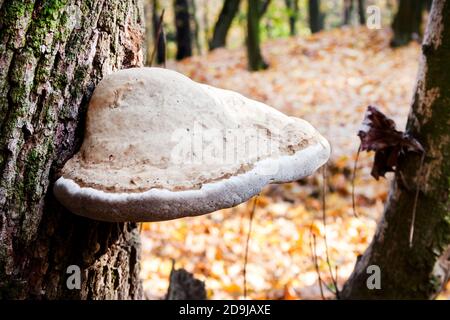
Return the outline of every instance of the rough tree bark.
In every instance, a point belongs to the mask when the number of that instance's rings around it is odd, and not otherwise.
[[[254,71],[265,69],[268,67],[267,63],[263,59],[260,48],[260,15],[261,11],[260,4],[258,0],[248,0],[247,19],[247,42],[248,64],[249,70]]]
[[[296,25],[298,19],[299,13],[299,5],[298,0],[285,0],[285,4],[289,12],[289,28],[290,34],[291,36],[295,36],[297,34],[297,30]]]
[[[194,275],[188,272],[184,268],[179,269],[175,269],[173,264],[169,279],[169,287],[166,296],[166,300],[206,300],[207,294],[204,282],[195,278]]]
[[[231,25],[234,18],[239,10],[240,0],[225,0],[217,21],[214,28],[213,36],[209,44],[209,49],[213,50],[220,47],[224,47],[226,43],[226,38]]]
[[[143,297],[139,276],[139,234],[135,224],[97,222],[76,216],[67,211],[54,199],[51,189],[60,168],[78,149],[82,140],[83,120],[89,98],[96,84],[107,74],[118,69],[142,65],[141,41],[143,37],[142,10],[137,0],[86,1],[78,0],[5,0],[0,2],[0,235],[0,298],[21,299],[27,298],[40,299],[135,299]],[[81,290],[69,290],[66,285],[67,276],[66,272],[68,265],[78,265],[81,270]]]
[[[450,268],[450,84],[450,0],[434,0],[426,33],[422,47],[423,52],[416,90],[406,130],[424,144],[426,155],[422,170],[420,170],[420,155],[408,154],[398,167],[390,192],[383,218],[379,224],[373,240],[363,256],[358,259],[354,271],[344,287],[341,296],[346,299],[364,298],[403,299],[424,299],[433,298],[447,282]],[[381,270],[381,290],[369,290],[366,285],[368,276],[367,267],[371,265],[378,265]],[[416,188],[420,191],[418,199],[413,246],[409,248],[409,234]]]
[[[320,7],[320,0],[309,0],[308,4],[309,14],[309,22],[311,33],[316,33],[322,30],[323,29],[324,21],[324,16],[322,12],[321,14]]]
[[[187,57],[192,56],[192,40],[191,33],[190,20],[189,5],[188,0],[174,0],[175,23],[176,29],[176,36],[177,50],[176,59],[179,60],[183,59]]]
[[[392,27],[394,34],[393,38],[391,42],[391,46],[396,47],[407,45],[411,41],[418,38],[420,35],[420,28],[421,26],[423,9],[425,8],[425,3],[421,0],[399,0],[398,10],[393,20]]]

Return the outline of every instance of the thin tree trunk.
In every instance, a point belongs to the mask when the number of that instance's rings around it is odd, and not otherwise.
[[[175,23],[176,29],[176,36],[177,50],[176,59],[179,60],[183,59],[187,57],[192,56],[192,43],[190,23],[189,5],[188,0],[174,0]]]
[[[297,34],[297,30],[296,25],[298,19],[299,13],[299,5],[298,0],[285,0],[285,3],[287,8],[289,12],[289,28],[290,34],[291,36],[295,36]]]
[[[391,187],[389,199],[373,240],[363,256],[358,259],[354,271],[344,287],[341,296],[346,299],[424,299],[433,298],[447,282],[450,269],[450,98],[450,68],[448,63],[450,55],[450,0],[435,0],[432,7],[428,27],[422,47],[423,55],[414,99],[406,130],[421,142],[427,151],[422,170],[420,166],[420,156],[409,153],[399,165]],[[369,290],[366,284],[368,276],[367,268],[372,265],[380,266],[381,273],[381,289]],[[413,246],[409,248],[409,234],[415,195],[419,187]]]
[[[135,299],[143,297],[139,277],[139,234],[135,224],[97,222],[71,214],[56,201],[51,190],[59,169],[78,149],[82,140],[83,122],[88,100],[96,84],[107,74],[114,70],[142,65],[141,43],[143,38],[142,8],[134,0],[86,1],[77,0],[65,1],[3,0],[0,11],[0,272],[0,298],[21,299]],[[81,289],[69,290],[66,284],[68,275],[65,270],[71,265],[77,265],[81,270]]]
[[[254,71],[265,69],[269,66],[267,64],[263,59],[260,48],[260,14],[261,10],[258,0],[248,0],[247,21],[247,42],[248,62],[249,70]]]
[[[315,33],[320,31],[323,29],[324,15],[321,13],[320,8],[320,0],[309,0],[309,22],[311,33]]]
[[[197,13],[196,0],[191,0],[189,1],[190,15],[191,19],[193,22],[194,29],[192,33],[192,36],[194,40],[196,51],[198,55],[202,54],[202,48],[200,40],[200,34],[199,36],[200,31],[199,20],[198,22]]]
[[[158,30],[160,25],[161,11],[162,13],[158,0],[152,0],[153,5],[152,12],[153,37],[154,43],[157,43],[156,48],[156,60],[157,64],[162,64],[166,61],[165,32],[163,26]],[[153,48],[149,48],[150,54],[149,58],[151,58],[151,55],[155,47],[151,47]],[[160,32],[158,36],[158,31]]]
[[[203,6],[203,15],[202,17],[203,27],[202,27],[204,35],[204,42],[209,44],[210,34],[211,30],[210,32],[209,13],[209,3],[210,2],[206,1]]]
[[[424,5],[423,0],[399,0],[398,10],[394,18],[393,22],[392,27],[394,34],[393,38],[391,42],[391,46],[396,47],[407,45],[411,41],[415,39],[418,40],[420,33],[420,29],[422,20],[422,16]]]
[[[210,51],[220,47],[224,47],[226,43],[226,38],[231,25],[234,18],[239,10],[240,0],[225,0],[217,21],[215,26],[213,36],[209,44]]]
[[[358,0],[358,13],[359,21],[360,25],[365,25],[366,23],[366,11],[365,0]]]
[[[271,1],[272,0],[259,0],[262,2],[258,5],[260,6],[259,10],[259,14],[261,18],[267,11],[270,5]]]
[[[344,0],[344,10],[343,25],[349,25],[351,21],[351,17],[353,12],[354,6],[354,0]]]
[[[154,45],[153,32],[154,27],[153,26],[152,15],[153,17],[153,1],[146,1],[144,5],[145,23],[145,36],[143,50],[144,48],[145,65],[148,65],[150,61],[151,53],[153,49]]]

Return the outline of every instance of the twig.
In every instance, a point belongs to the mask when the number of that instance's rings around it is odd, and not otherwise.
[[[329,257],[329,252],[327,240],[326,221],[326,196],[327,178],[326,171],[327,165],[326,163],[323,167],[322,172],[323,176],[322,191],[322,217],[324,228],[324,241],[326,253],[326,262],[329,269],[330,276],[332,281],[335,288],[335,294],[337,299],[341,298],[340,297],[339,291],[336,278],[333,274]]]
[[[415,223],[416,215],[417,203],[419,195],[420,187],[419,183],[416,183],[416,189],[414,201],[413,206],[412,219],[410,228],[409,241],[409,247],[412,248],[413,242]],[[423,165],[425,156],[425,153],[422,153],[419,169],[418,173],[418,177],[422,176]]]
[[[256,206],[258,198],[258,196],[256,196],[254,200],[253,207],[250,213],[249,222],[248,234],[247,235],[245,251],[244,262],[243,274],[244,288],[244,299],[246,299],[247,295],[247,283],[246,270],[248,259],[248,255],[249,245],[252,227],[252,223]]]
[[[154,65],[153,64],[154,58],[157,51],[163,26],[163,22],[165,10],[163,8],[158,22],[157,30],[156,39],[153,50],[151,55],[150,62],[150,66]],[[163,63],[164,68],[166,67],[165,62],[166,64],[165,57]],[[164,44],[165,46],[165,42],[164,40]]]
[[[361,144],[360,144],[358,149],[354,165],[352,177],[352,203],[353,215],[356,217],[358,217],[356,210],[355,191],[355,180],[356,176],[357,166],[358,161],[361,150]]]
[[[312,255],[312,259],[318,278],[320,293],[323,300],[325,300],[325,298],[322,286],[323,281],[322,281],[320,272],[317,258],[316,245],[316,238],[314,234],[312,232],[312,223],[310,226],[310,242],[309,240],[310,250]],[[311,241],[311,238],[313,238],[313,241]]]

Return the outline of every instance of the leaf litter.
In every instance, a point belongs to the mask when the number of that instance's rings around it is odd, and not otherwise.
[[[247,299],[321,299],[317,266],[321,275],[321,280],[329,286],[333,284],[326,261],[326,248],[323,240],[325,230],[332,271],[338,266],[336,277],[340,288],[351,273],[357,256],[364,252],[373,235],[387,196],[389,181],[382,179],[378,181],[370,177],[373,154],[361,154],[355,183],[356,187],[355,202],[359,216],[353,216],[351,177],[359,143],[357,134],[367,105],[375,105],[396,122],[399,128],[405,128],[415,82],[419,58],[419,45],[413,43],[406,47],[394,50],[389,48],[390,30],[371,30],[361,27],[352,27],[323,32],[307,37],[296,37],[266,41],[263,46],[263,53],[270,66],[267,70],[255,73],[247,72],[245,48],[232,50],[218,49],[206,55],[193,57],[179,62],[167,61],[167,67],[181,72],[197,81],[233,90],[268,104],[289,115],[301,117],[315,126],[332,144],[333,152],[329,163],[327,193],[327,225],[324,229],[321,208],[321,178],[319,173],[313,176],[294,183],[267,186],[259,196],[253,220],[251,240],[248,247],[247,282]],[[147,297],[151,299],[162,299],[166,293],[172,264],[171,259],[206,283],[209,299],[244,299],[243,274],[246,240],[253,200],[233,208],[221,210],[208,215],[143,225],[141,275]],[[311,237],[316,238],[315,250],[318,259],[313,259],[310,244]],[[333,298],[332,292],[326,290],[322,293],[328,298]]]

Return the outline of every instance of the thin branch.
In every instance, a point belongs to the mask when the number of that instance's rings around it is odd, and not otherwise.
[[[245,252],[244,261],[243,275],[244,287],[244,299],[246,299],[247,295],[247,276],[246,278],[247,270],[248,254],[250,238],[251,234],[252,227],[252,223],[255,211],[258,198],[258,196],[256,196],[254,200],[253,207],[250,213],[249,222],[248,232],[246,242]]]
[[[324,241],[326,253],[326,262],[329,269],[330,276],[332,281],[335,288],[335,294],[337,299],[341,298],[340,297],[339,291],[336,278],[333,274],[329,257],[329,252],[327,239],[326,220],[326,197],[327,177],[326,172],[327,164],[325,164],[322,169],[323,178],[322,189],[322,217],[324,228]]]
[[[361,150],[361,144],[360,144],[358,149],[354,165],[352,177],[352,203],[353,215],[356,217],[358,217],[356,210],[355,191],[355,180],[356,176],[357,166],[358,161]]]

